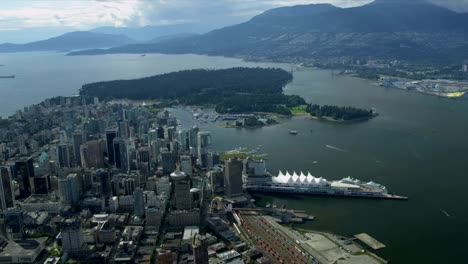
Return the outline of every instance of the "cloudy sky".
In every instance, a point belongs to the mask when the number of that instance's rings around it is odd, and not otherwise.
[[[329,3],[342,7],[349,7],[363,5],[373,0],[0,0],[0,42],[23,42],[56,35],[65,32],[73,30],[85,30],[101,26],[126,26],[133,27],[149,25],[157,25],[190,23],[210,25],[214,28],[244,21],[270,8],[300,4]],[[468,0],[430,0],[446,3],[451,3],[453,7],[461,8],[468,3]]]

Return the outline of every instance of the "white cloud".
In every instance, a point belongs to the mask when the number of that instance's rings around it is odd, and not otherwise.
[[[79,29],[85,29],[103,25],[126,26],[141,26],[151,24],[171,24],[185,22],[217,21],[222,23],[223,18],[229,23],[247,19],[269,8],[290,5],[328,2],[342,6],[350,6],[362,4],[371,0],[276,0],[59,0],[25,0],[21,1],[9,0],[1,0],[0,5],[0,31],[9,30],[16,28],[69,27]]]

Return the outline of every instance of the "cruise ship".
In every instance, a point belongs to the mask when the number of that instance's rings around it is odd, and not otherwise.
[[[394,195],[389,193],[385,186],[371,181],[369,182],[363,182],[359,180],[348,177],[338,181],[329,181],[321,177],[319,178],[312,176],[309,172],[306,176],[304,173],[297,174],[295,171],[292,175],[288,172],[285,174],[280,171],[278,176],[250,177],[244,178],[244,186],[248,191],[253,192],[285,193],[294,194],[314,195],[333,196],[358,197],[369,198],[388,199],[407,200],[408,197]]]

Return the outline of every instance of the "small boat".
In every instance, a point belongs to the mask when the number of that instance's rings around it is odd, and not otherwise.
[[[288,132],[292,135],[296,135],[299,133],[297,131],[293,130],[292,130]]]
[[[15,78],[15,75],[8,75],[6,76],[0,76],[0,78]]]
[[[145,57],[147,55],[145,54],[141,54],[141,57]]]
[[[314,166],[315,165],[318,164],[318,161],[313,161]]]

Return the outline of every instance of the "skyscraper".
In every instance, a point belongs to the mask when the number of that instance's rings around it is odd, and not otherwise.
[[[130,163],[128,149],[126,140],[119,138],[115,138],[114,141],[115,162],[116,167],[120,169],[125,172],[128,172],[130,169]]]
[[[190,139],[189,134],[187,130],[182,129],[177,132],[177,139],[180,143],[181,148],[180,150],[182,154],[188,153],[188,152],[190,149]]]
[[[80,221],[76,218],[72,219],[68,219],[60,223],[60,228],[62,244],[62,250],[66,253],[73,255],[78,254],[86,249],[86,244],[84,240],[83,233],[81,227]]]
[[[80,197],[80,193],[78,182],[78,178],[76,174],[69,174],[67,177],[59,180],[59,190],[61,202],[68,205],[75,206],[78,204]]]
[[[191,156],[187,155],[182,155],[180,158],[180,170],[186,174],[186,175],[191,177],[193,173],[192,158]]]
[[[15,178],[17,181],[19,185],[20,193],[20,198],[25,198],[31,195],[33,188],[34,182],[33,184],[35,174],[34,173],[34,167],[32,158],[28,158],[26,159],[22,159],[15,162]]]
[[[224,187],[226,196],[230,197],[234,197],[242,194],[243,192],[242,180],[243,162],[236,158],[225,161],[224,176]]]
[[[85,142],[85,137],[82,131],[80,130],[78,130],[73,133],[73,151],[74,161],[76,165],[81,166],[81,161],[80,148]]]
[[[197,150],[197,145],[198,147],[197,140],[199,129],[197,126],[195,126],[191,128],[189,132],[189,142],[191,154],[196,154]]]
[[[199,234],[196,234],[193,240],[192,246],[193,250],[194,260],[194,264],[207,264],[209,263],[208,258],[209,260],[208,253],[208,245],[205,237]]]
[[[119,137],[123,139],[128,139],[130,135],[130,133],[129,122],[125,120],[120,122],[119,123],[119,127],[118,129]]]
[[[0,167],[0,209],[5,210],[8,208],[14,207],[15,203],[14,196],[14,192],[12,188],[11,177],[10,173],[7,167]]]
[[[70,150],[69,145],[65,144],[60,144],[57,149],[58,161],[60,167],[63,168],[70,168],[71,166],[71,161]]]
[[[214,152],[209,152],[207,155],[207,169],[211,169],[212,168],[220,163],[220,155],[218,153]]]
[[[208,147],[210,146],[211,142],[211,135],[209,132],[205,132],[201,131],[203,132],[198,132],[197,137],[197,163],[200,167],[205,168],[207,165],[207,161]]]
[[[222,193],[224,190],[224,175],[223,168],[220,166],[214,166],[207,174],[209,180],[211,192],[216,194],[217,193]]]
[[[37,194],[47,194],[51,187],[49,175],[42,175],[44,176],[36,177],[34,179],[34,193]]]
[[[10,240],[22,240],[25,238],[24,221],[24,217],[23,212],[20,208],[14,207],[16,208],[10,208],[4,211],[4,216],[5,224],[7,232],[7,235]]]
[[[171,179],[173,183],[174,195],[174,205],[177,210],[187,210],[191,209],[193,204],[192,200],[192,196],[190,192],[191,187],[191,183],[189,178],[183,172],[179,171],[174,171],[176,172],[171,173]]]
[[[118,130],[115,128],[111,128],[106,130],[106,136],[107,148],[108,160],[111,165],[114,165],[115,163],[115,155],[113,146],[113,142],[114,140],[117,136]]]
[[[94,141],[90,141],[85,144],[81,146],[80,151],[82,166],[82,167],[87,169],[92,168],[104,168],[103,147],[103,141],[101,140],[92,140]]]
[[[142,189],[140,188],[136,188],[133,194],[134,200],[134,215],[140,218],[141,219],[143,218],[145,211],[144,194]]]
[[[172,154],[167,148],[163,148],[161,152],[162,167],[163,171],[164,174],[168,174],[174,171],[175,169],[175,162]]]
[[[99,183],[100,183],[101,187],[101,191],[103,195],[109,196],[112,188],[111,187],[110,175],[109,172],[103,169],[100,169],[96,170],[96,178]]]

